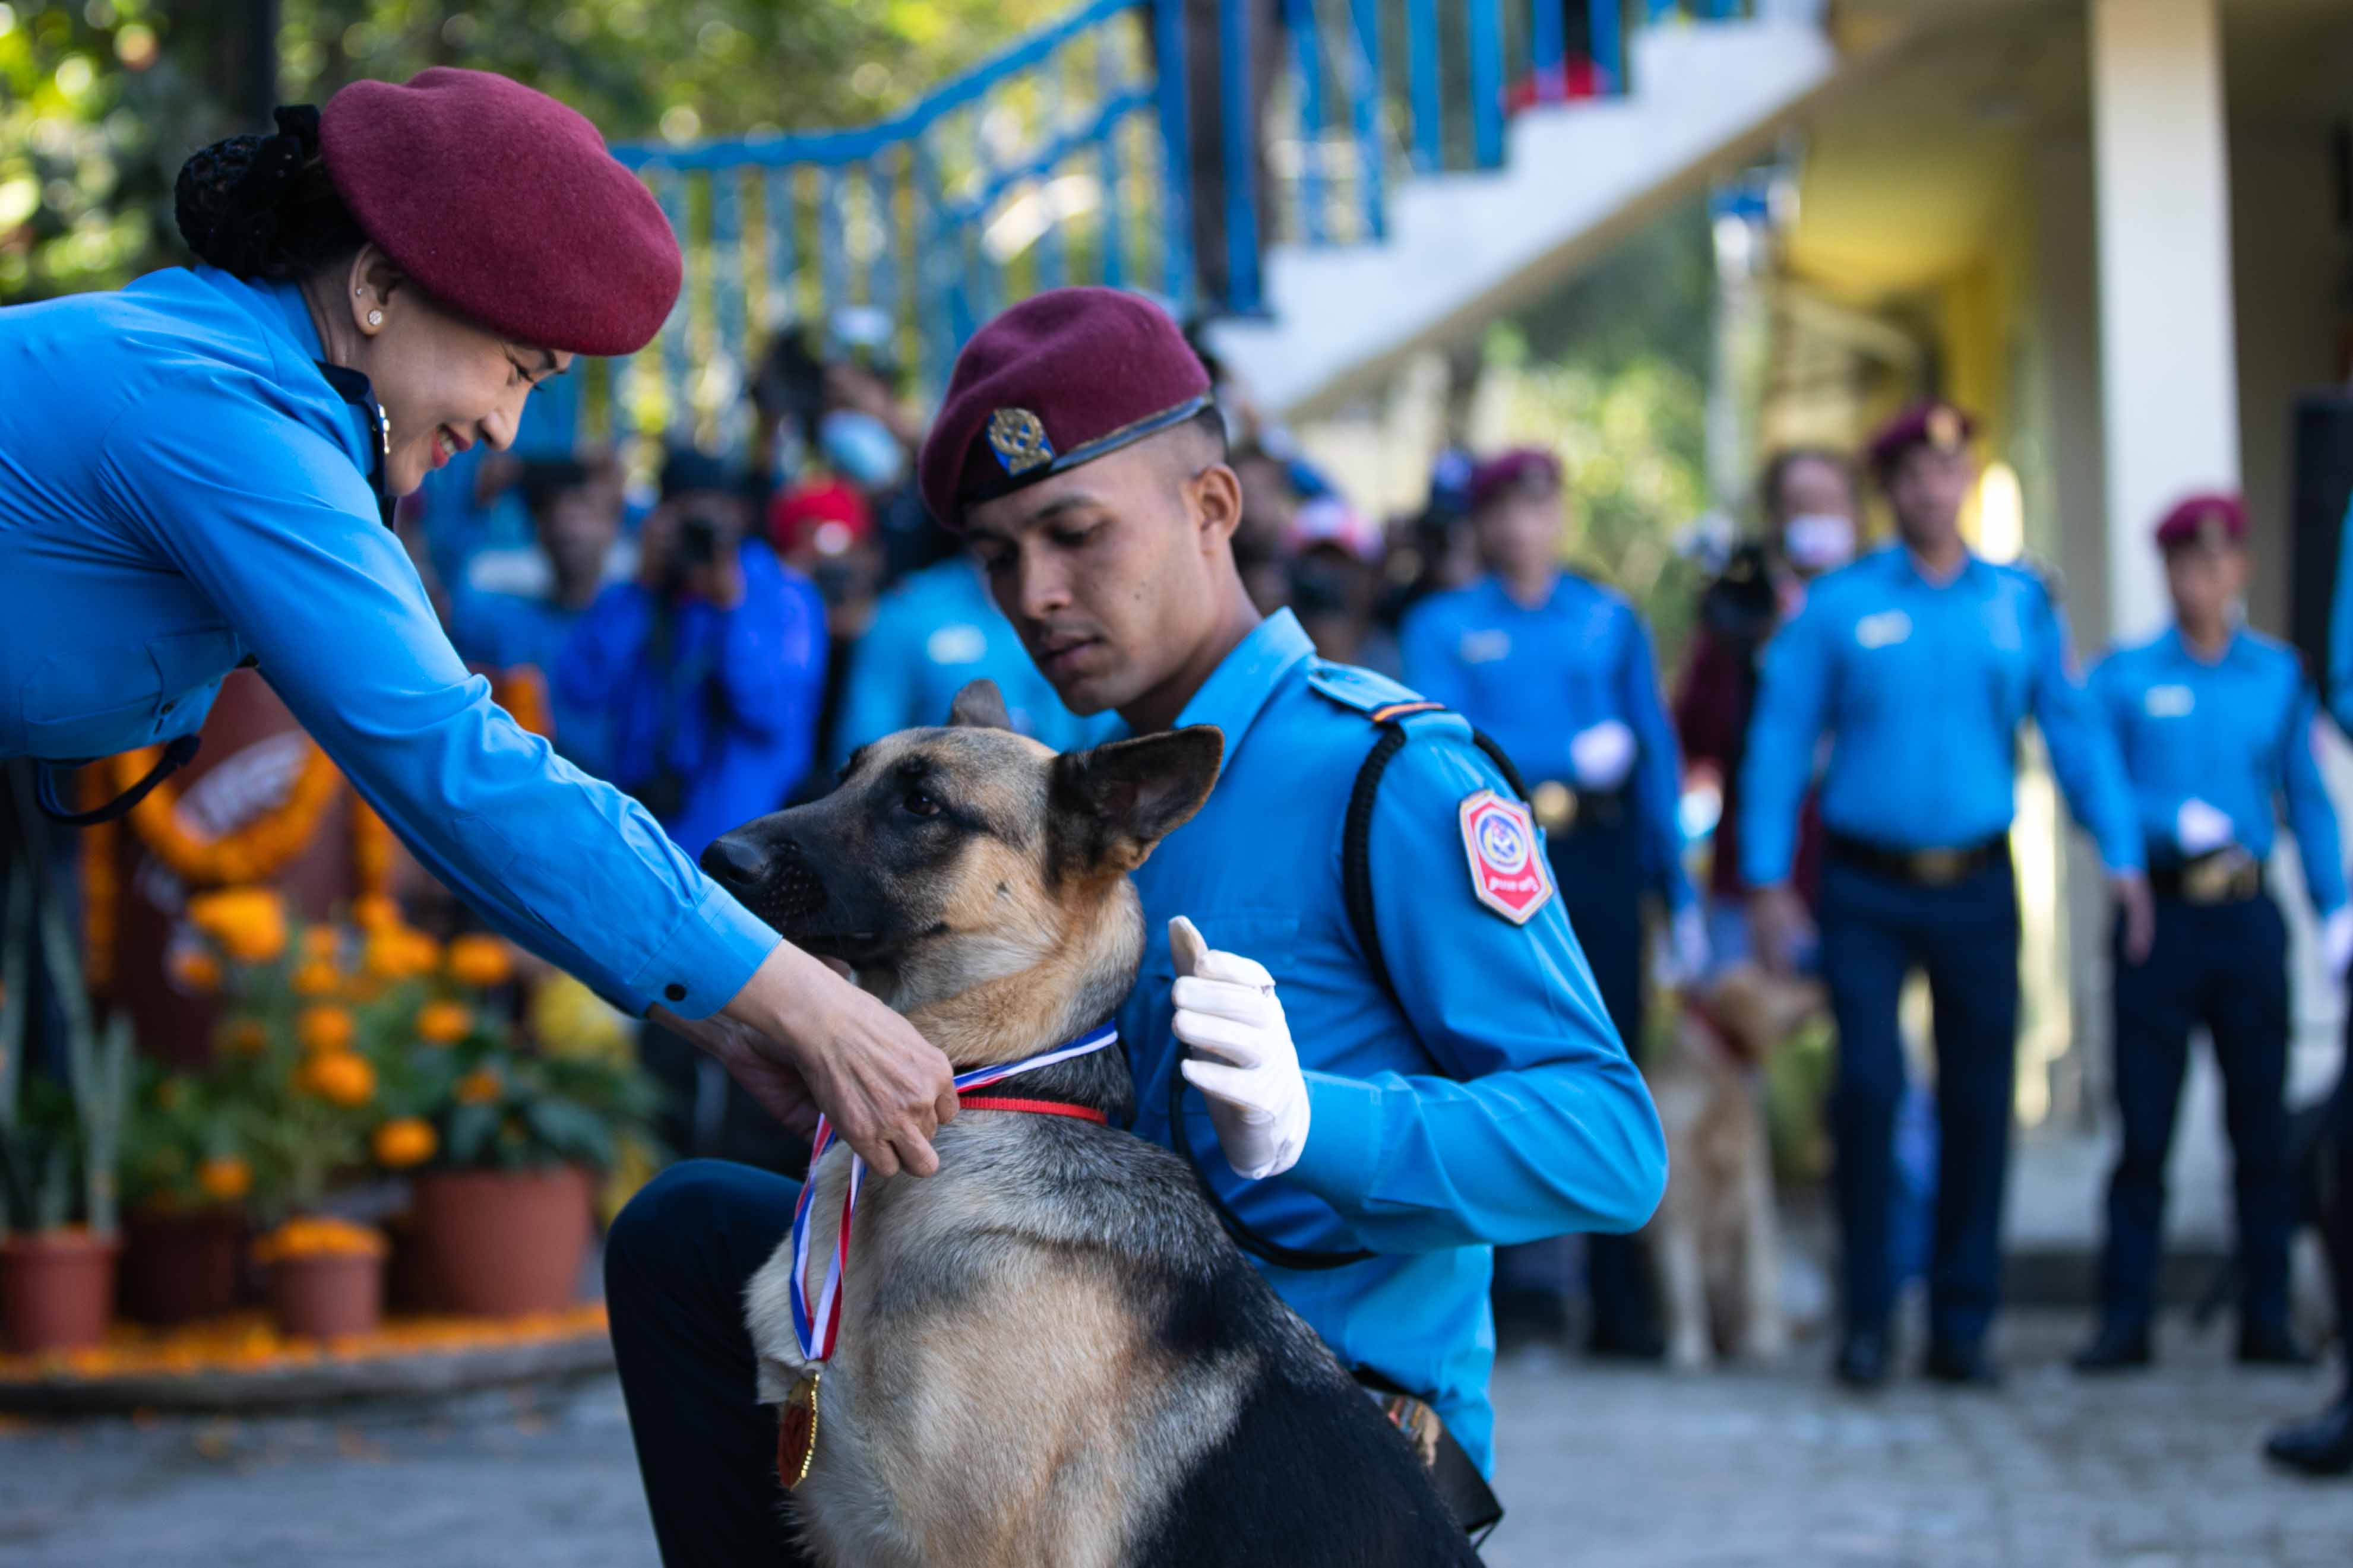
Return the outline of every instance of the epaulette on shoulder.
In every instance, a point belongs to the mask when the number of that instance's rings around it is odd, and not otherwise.
[[[1438,710],[1442,705],[1430,701],[1395,680],[1366,669],[1320,659],[1312,662],[1308,677],[1310,686],[1320,695],[1377,723],[1415,711]]]

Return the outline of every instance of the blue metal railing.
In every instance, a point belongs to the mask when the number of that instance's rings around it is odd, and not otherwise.
[[[1626,91],[1628,28],[1744,15],[1748,0],[1092,0],[890,118],[861,129],[702,142],[623,144],[614,152],[648,181],[689,249],[687,288],[659,342],[616,392],[619,425],[720,432],[743,387],[752,349],[795,322],[822,330],[848,306],[867,306],[889,321],[895,356],[922,387],[936,388],[965,336],[1007,302],[1063,281],[1148,289],[1180,309],[1255,313],[1265,306],[1261,256],[1268,244],[1347,245],[1385,237],[1389,194],[1409,174],[1498,168],[1506,159],[1508,118],[1525,108]]]

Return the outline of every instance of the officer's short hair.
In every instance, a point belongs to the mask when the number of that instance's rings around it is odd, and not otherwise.
[[[1777,450],[1766,463],[1758,482],[1758,501],[1764,518],[1778,522],[1783,519],[1780,499],[1782,488],[1789,472],[1803,462],[1823,462],[1840,473],[1851,494],[1858,490],[1858,476],[1852,461],[1846,455],[1827,447],[1799,446]]]

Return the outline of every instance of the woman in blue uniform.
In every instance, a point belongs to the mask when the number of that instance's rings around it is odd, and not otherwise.
[[[437,68],[405,84],[355,82],[321,110],[280,109],[277,135],[237,137],[198,152],[180,174],[175,216],[200,267],[154,272],[123,289],[0,310],[0,754],[40,760],[43,805],[69,822],[116,815],[188,755],[225,675],[253,665],[422,861],[502,931],[639,1015],[657,1012],[719,1057],[755,1096],[791,1121],[823,1108],[879,1168],[933,1169],[929,1136],[955,1105],[946,1060],[899,1018],[786,942],[703,876],[633,801],[567,765],[497,707],[450,647],[386,518],[394,499],[475,442],[508,446],[529,393],[581,354],[626,354],[650,340],[677,297],[681,254],[659,207],[584,117],[496,75]],[[147,784],[78,820],[58,803],[58,766],[158,743],[167,752]]]

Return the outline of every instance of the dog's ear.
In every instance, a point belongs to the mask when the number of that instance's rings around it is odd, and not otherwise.
[[[955,696],[945,722],[948,727],[974,727],[1011,731],[1013,726],[999,689],[992,679],[981,679],[966,684]]]
[[[1131,871],[1145,861],[1155,845],[1190,817],[1208,798],[1222,763],[1223,736],[1215,726],[1202,725],[1109,743],[1086,751],[1062,753],[1053,762],[1050,804],[1055,843],[1070,863],[1083,870]]]

